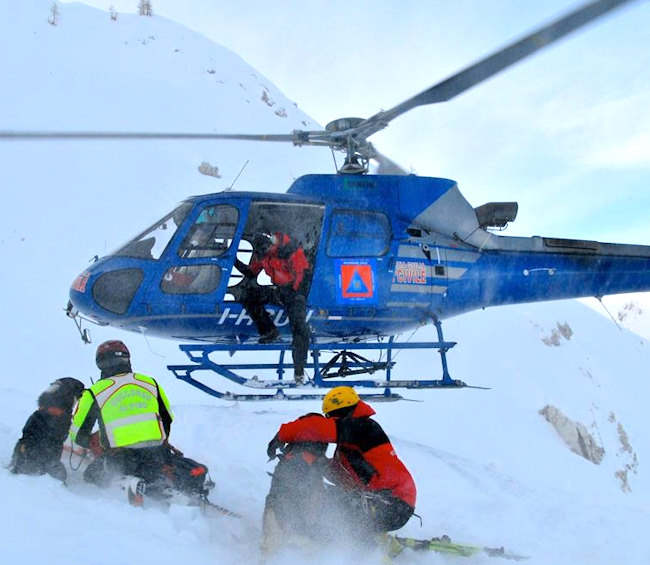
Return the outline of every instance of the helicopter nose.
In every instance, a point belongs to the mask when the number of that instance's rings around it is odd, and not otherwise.
[[[122,315],[127,312],[144,278],[144,272],[138,268],[123,268],[113,270],[99,269],[95,272],[91,269],[83,271],[73,282],[70,289],[70,300],[77,310],[85,314],[100,319],[108,314]]]

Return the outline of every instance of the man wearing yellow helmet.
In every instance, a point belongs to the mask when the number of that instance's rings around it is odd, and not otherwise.
[[[376,412],[361,399],[352,387],[343,386],[334,388],[323,398],[323,411],[325,418],[317,414],[304,416],[291,422],[283,424],[269,445],[267,452],[270,458],[275,457],[277,449],[284,444],[315,442],[336,444],[336,450],[330,462],[328,477],[336,485],[347,514],[352,518],[351,522],[360,526],[362,530],[385,532],[401,528],[413,514],[416,500],[416,489],[412,476],[397,455],[387,436],[379,424],[371,418]]]

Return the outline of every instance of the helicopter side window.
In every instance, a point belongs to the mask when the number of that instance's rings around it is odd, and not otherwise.
[[[332,215],[331,228],[327,246],[327,252],[330,257],[365,257],[380,256],[386,253],[390,245],[391,235],[390,224],[387,216],[383,213],[371,212],[365,212],[354,210],[335,210]]]
[[[171,294],[207,294],[213,292],[219,285],[221,278],[221,268],[217,265],[210,264],[207,265],[175,266],[167,270],[161,282],[161,290],[166,293]]]
[[[217,257],[226,252],[230,247],[236,231],[239,215],[238,209],[230,205],[218,205],[205,208],[191,227],[179,250],[179,254],[181,258]]]
[[[109,255],[129,257],[143,259],[159,259],[166,248],[169,242],[193,206],[191,203],[183,203],[183,204],[128,243]]]

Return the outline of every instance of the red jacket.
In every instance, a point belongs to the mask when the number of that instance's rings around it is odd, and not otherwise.
[[[416,488],[412,476],[396,454],[387,436],[379,424],[369,417],[376,413],[368,404],[360,400],[351,415],[344,418],[324,418],[317,415],[305,417],[282,425],[278,433],[278,439],[286,444],[306,441],[336,443],[337,447],[333,459],[333,469],[337,476],[337,482],[341,482],[349,487],[372,491],[389,490],[393,496],[401,499],[411,506],[415,508]]]
[[[274,234],[276,241],[263,257],[253,256],[249,268],[256,277],[263,269],[268,274],[274,285],[283,286],[291,285],[293,289],[297,291],[304,277],[305,271],[309,270],[309,264],[302,247],[293,245],[288,235],[279,232]]]

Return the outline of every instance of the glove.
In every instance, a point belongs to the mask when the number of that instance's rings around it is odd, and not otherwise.
[[[101,457],[104,453],[104,449],[100,443],[99,432],[95,432],[89,437],[89,442],[88,449],[95,458]]]
[[[269,462],[277,457],[277,449],[283,449],[284,445],[284,442],[280,441],[277,433],[269,443],[267,449],[267,455],[269,458]]]

